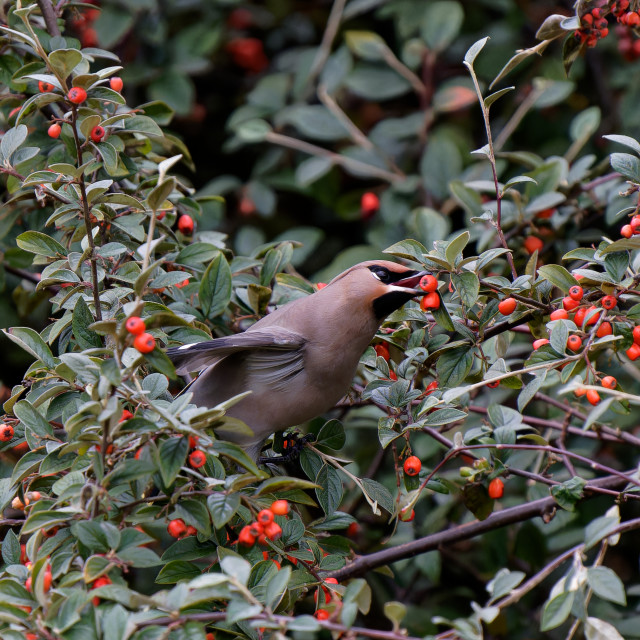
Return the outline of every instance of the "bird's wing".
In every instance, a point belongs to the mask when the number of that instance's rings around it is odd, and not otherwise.
[[[271,326],[267,329],[257,329],[208,341],[168,349],[167,354],[176,367],[177,373],[184,374],[202,370],[214,364],[224,357],[235,353],[246,352],[251,354],[248,365],[252,373],[259,376],[274,376],[279,375],[286,378],[299,372],[303,366],[303,348],[306,341],[300,334],[280,327]]]

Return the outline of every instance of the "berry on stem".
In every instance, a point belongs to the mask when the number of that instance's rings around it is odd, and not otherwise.
[[[378,196],[372,192],[365,192],[362,196],[360,205],[363,218],[367,219],[377,212],[379,208],[380,204]]]
[[[421,289],[427,293],[435,292],[438,287],[438,281],[433,275],[427,274],[421,278],[419,285]]]
[[[581,348],[582,344],[582,339],[578,336],[574,334],[569,336],[567,340],[567,347],[573,351],[577,351]]]
[[[6,424],[0,424],[0,441],[5,442],[11,441],[14,435],[14,430],[13,426]]]
[[[98,125],[91,130],[90,135],[92,141],[96,142],[100,142],[104,138],[105,134],[105,130],[102,126]]]
[[[139,352],[144,354],[149,353],[154,350],[156,345],[154,337],[150,334],[145,332],[136,336],[134,340],[134,346]]]
[[[625,353],[630,360],[634,361],[640,357],[640,346],[636,343],[634,343],[627,349]]]
[[[579,305],[579,302],[568,296],[562,299],[564,300],[562,301],[564,310],[568,312],[575,310]]]
[[[39,81],[38,84],[39,91],[42,93],[46,93],[54,91],[55,87],[54,85],[45,81]]]
[[[517,300],[510,297],[503,300],[499,303],[498,308],[499,312],[503,315],[510,315],[516,309],[517,305]]]
[[[56,123],[52,123],[49,127],[47,131],[48,136],[54,139],[56,139],[60,136],[61,132],[61,128],[60,124]]]
[[[206,454],[202,450],[196,449],[189,454],[189,463],[192,468],[199,468],[203,466],[206,462]]]
[[[582,287],[578,285],[575,285],[569,288],[569,297],[574,300],[578,301],[582,300],[583,296],[583,291]]]
[[[591,389],[586,392],[586,396],[589,403],[595,406],[596,405],[600,402],[600,398],[599,394],[596,390],[592,389]]]
[[[550,314],[550,320],[555,321],[553,320],[568,319],[568,314],[567,310],[563,309],[557,309]]]
[[[439,308],[441,303],[440,298],[437,292],[431,292],[426,295],[421,299],[420,306],[423,311],[430,309],[435,309]]]
[[[184,214],[179,217],[177,226],[179,231],[186,235],[190,235],[193,231],[194,227],[194,222],[190,215]]]
[[[167,529],[169,535],[175,538],[180,538],[186,533],[187,529],[186,525],[183,519],[179,518],[169,522]]]
[[[546,344],[549,344],[549,339],[538,339],[533,342],[533,349],[536,350],[542,346]]]
[[[390,353],[388,347],[385,343],[380,343],[375,345],[374,344],[374,349],[378,357],[382,357],[386,361],[388,362],[390,358]]]
[[[409,476],[414,476],[418,475],[422,467],[421,460],[417,456],[413,455],[407,458],[404,463],[404,473]]]
[[[262,509],[257,515],[257,521],[263,525],[267,525],[272,522],[274,518],[274,512],[270,509]]]
[[[613,332],[611,323],[604,321],[598,328],[596,335],[599,338],[601,338],[612,334]]]
[[[289,510],[289,504],[287,500],[281,499],[273,502],[270,508],[275,515],[279,515],[283,516],[288,514]]]
[[[526,251],[530,254],[532,254],[537,251],[540,252],[544,245],[543,241],[539,238],[535,236],[528,236],[525,240],[523,245]]]
[[[249,547],[254,545],[256,541],[256,536],[252,534],[251,530],[249,525],[245,525],[241,530],[239,535],[238,542],[240,545]]]
[[[128,332],[133,335],[140,335],[145,332],[146,327],[145,323],[143,319],[137,316],[131,316],[126,320],[125,327]]]
[[[74,87],[67,93],[67,99],[74,104],[79,105],[87,99],[87,94],[86,90],[80,87]]]
[[[602,379],[601,383],[603,387],[610,389],[614,389],[617,385],[617,381],[615,377],[611,376],[607,376]]]
[[[633,235],[633,231],[632,227],[628,224],[622,227],[620,231],[621,236],[626,237],[624,238],[629,238]]]
[[[489,483],[488,490],[488,494],[490,498],[494,499],[498,499],[503,496],[504,488],[504,482],[500,477],[496,477]]]
[[[602,307],[608,310],[612,309],[617,305],[617,301],[616,297],[611,295],[606,295],[608,296],[604,296],[601,300]]]
[[[123,82],[122,78],[114,76],[115,77],[110,78],[109,82],[110,86],[111,89],[118,92],[121,92],[123,88]]]

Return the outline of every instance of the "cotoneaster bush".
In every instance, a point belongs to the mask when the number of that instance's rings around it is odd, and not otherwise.
[[[600,111],[585,105],[553,152],[511,146],[511,137],[534,108],[565,109],[563,81],[535,82],[529,95],[498,86],[524,60],[562,39],[565,67],[581,61],[580,54],[611,41],[602,20],[626,27],[622,42],[635,38],[632,5],[596,3],[578,6],[578,16],[549,16],[538,31],[539,43],[488,74],[482,58],[491,56],[493,40],[472,38],[461,4],[389,2],[374,18],[392,20],[401,48],[371,30],[343,28],[321,46],[288,53],[274,68],[261,39],[245,31],[255,24],[257,7],[213,8],[214,19],[236,30],[224,51],[256,82],[228,122],[228,151],[258,145],[260,157],[247,184],[224,179],[197,192],[188,176],[193,164],[188,146],[170,131],[172,109],[158,99],[132,107],[125,98],[127,70],[110,50],[97,48],[104,19],[97,7],[59,6],[44,0],[37,5],[11,4],[2,29],[3,133],[0,149],[4,189],[2,271],[23,279],[13,298],[22,312],[46,305],[44,327],[11,326],[4,335],[33,359],[20,384],[12,387],[0,425],[2,565],[0,569],[0,634],[4,638],[249,638],[348,631],[364,636],[383,628],[387,638],[577,637],[614,638],[637,636],[637,570],[629,563],[636,517],[638,436],[634,433],[640,335],[638,210],[640,142],[618,130],[604,131],[613,153],[583,151],[599,144]],[[236,446],[216,438],[216,428],[230,423],[224,406],[202,410],[192,406],[162,349],[243,330],[273,306],[319,288],[296,270],[321,235],[300,229],[244,252],[233,252],[228,236],[210,228],[207,214],[223,193],[240,192],[241,215],[275,215],[277,196],[291,190],[327,204],[346,179],[345,195],[330,202],[343,215],[370,222],[368,255],[377,247],[433,273],[420,284],[426,295],[390,316],[364,357],[352,394],[329,420],[310,424],[315,439],[287,466],[258,466]],[[348,3],[342,21],[369,16],[363,3]],[[450,83],[434,75],[441,65],[460,74]],[[464,111],[477,126],[455,127],[455,115]],[[273,450],[284,454],[292,440],[275,436]],[[395,100],[396,114],[385,114],[379,104]],[[515,92],[524,107],[504,108]],[[332,268],[361,256],[343,253]],[[377,116],[364,118],[365,106],[378,106]]]

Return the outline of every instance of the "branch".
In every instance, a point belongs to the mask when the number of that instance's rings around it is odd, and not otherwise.
[[[55,37],[61,35],[57,22],[57,16],[50,0],[36,0],[45,22],[49,35]]]
[[[447,545],[472,538],[490,531],[552,512],[556,506],[556,500],[550,496],[532,502],[505,509],[493,513],[485,520],[466,523],[453,528],[423,537],[417,540],[359,557],[351,563],[336,571],[323,574],[322,578],[335,577],[340,582],[349,578],[361,576],[369,571],[388,564],[436,549],[441,545]],[[592,481],[592,485],[603,488],[615,488],[626,483],[619,478],[608,477]]]

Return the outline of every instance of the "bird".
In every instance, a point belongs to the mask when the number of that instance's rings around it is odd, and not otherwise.
[[[422,277],[428,274],[384,259],[359,263],[336,276],[324,287],[309,295],[286,303],[265,316],[241,333],[168,349],[167,354],[174,364],[178,374],[185,375],[200,372],[187,388],[192,394],[191,402],[198,406],[211,408],[243,392],[252,391],[225,411],[226,415],[244,422],[253,433],[224,426],[216,429],[216,436],[241,446],[253,460],[257,459],[265,440],[272,434],[304,423],[327,412],[348,393],[361,357],[385,318],[413,298],[424,293],[417,288]]]

